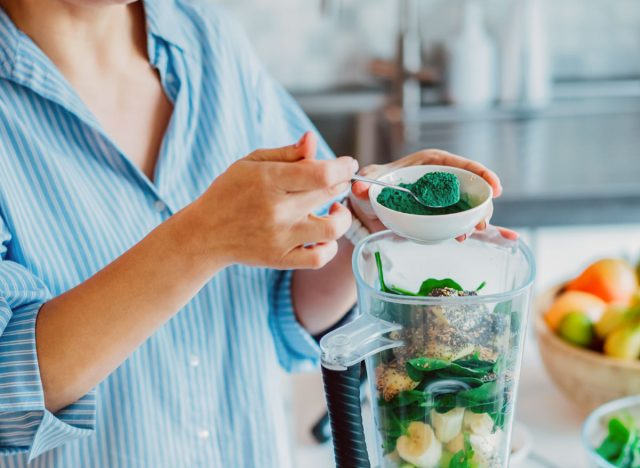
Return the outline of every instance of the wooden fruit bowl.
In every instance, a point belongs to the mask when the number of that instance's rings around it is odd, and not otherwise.
[[[589,411],[608,401],[625,396],[640,394],[640,361],[630,361],[615,359],[595,351],[584,349],[568,344],[549,329],[543,318],[544,314],[563,287],[555,287],[538,297],[535,307],[536,311],[535,326],[539,349],[545,367],[554,382],[569,399]]]

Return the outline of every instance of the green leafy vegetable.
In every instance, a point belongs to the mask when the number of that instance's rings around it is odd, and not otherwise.
[[[420,296],[428,296],[435,289],[448,287],[454,289],[458,291],[463,291],[463,288],[456,282],[450,278],[446,278],[441,280],[430,278],[422,282],[417,295]]]
[[[383,269],[380,253],[379,251],[374,253],[375,257],[378,274],[379,278],[380,288],[383,292],[391,292],[387,286],[384,280]]]
[[[640,435],[638,431],[637,423],[633,419],[630,414],[626,413],[610,419],[608,423],[608,432],[607,436],[596,450],[597,453],[616,467],[625,468],[636,468],[640,466]]]
[[[464,291],[461,285],[452,279],[450,278],[441,279],[429,278],[423,281],[419,289],[416,293],[407,290],[393,285],[387,285],[384,279],[383,268],[380,251],[374,253],[375,258],[379,281],[381,291],[392,294],[408,296],[429,296],[435,289],[450,288],[459,291]],[[481,290],[487,283],[483,281],[476,290],[477,291]]]
[[[461,450],[454,454],[449,464],[449,468],[475,468],[479,466],[473,459],[474,455],[474,451],[470,443],[468,435],[465,434],[464,439],[464,449]]]

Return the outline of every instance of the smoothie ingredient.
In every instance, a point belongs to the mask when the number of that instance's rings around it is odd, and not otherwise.
[[[618,417],[611,418],[608,423],[608,434],[596,451],[599,455],[610,463],[617,467],[624,468],[635,468],[640,466],[640,437],[638,433],[638,425],[629,414],[624,413]]]
[[[414,421],[409,424],[406,434],[399,437],[396,444],[397,450],[401,458],[411,463],[420,468],[433,468],[438,466],[442,451],[442,446],[441,442],[437,440],[431,426],[422,422]]]
[[[603,259],[591,264],[576,278],[567,284],[567,290],[574,291],[583,291],[596,295],[606,302],[628,305],[638,288],[638,280],[635,270],[627,261],[620,259]]]
[[[618,328],[607,337],[604,343],[604,353],[609,356],[621,359],[634,360],[640,358],[640,324],[636,323],[630,323]]]
[[[494,419],[487,413],[475,413],[472,411],[467,410],[464,415],[463,426],[465,430],[477,435],[487,435],[492,433],[494,428]]]
[[[377,197],[378,203],[390,209],[408,214],[425,215],[440,215],[456,213],[470,209],[472,206],[470,201],[466,195],[460,194],[459,181],[455,175],[442,172],[432,172],[426,174],[413,184],[400,183],[398,185],[411,191],[428,205],[434,205],[443,206],[439,208],[431,208],[418,203],[410,194],[389,188],[384,188]]]
[[[598,338],[603,340],[611,333],[631,319],[630,310],[626,307],[618,305],[610,305],[605,311],[600,320],[595,323],[595,330]]]
[[[457,436],[447,443],[445,447],[448,451],[452,453],[456,453],[462,450],[464,450],[464,437],[462,432],[460,432]]]
[[[398,369],[390,367],[378,369],[376,376],[376,383],[378,388],[387,402],[395,398],[399,393],[412,390],[419,384],[410,378],[404,369]]]
[[[451,441],[458,435],[459,435],[462,428],[463,417],[465,412],[464,408],[456,408],[444,413],[439,413],[433,409],[431,412],[431,421],[436,435],[439,440],[444,443],[447,443]]]
[[[566,341],[580,347],[589,347],[593,343],[595,336],[594,326],[589,317],[581,312],[570,312],[562,319],[558,331],[559,336],[563,338]]]
[[[388,285],[385,281],[380,251],[374,253],[378,273],[378,277],[381,291],[393,294],[409,296],[429,296],[433,297],[452,296],[462,296],[475,295],[478,291],[486,286],[486,282],[483,281],[475,291],[465,291],[457,282],[450,278],[441,279],[429,278],[423,281],[418,291],[414,293],[403,288],[393,285]]]
[[[552,305],[547,311],[544,316],[546,323],[554,332],[558,331],[562,319],[568,314],[572,312],[581,312],[590,318],[594,322],[598,321],[608,305],[602,299],[592,294],[580,291],[567,291],[558,296]]]
[[[412,192],[422,201],[428,206],[445,207],[456,204],[460,199],[460,186],[458,178],[453,174],[445,172],[431,172],[425,174],[412,185]]]

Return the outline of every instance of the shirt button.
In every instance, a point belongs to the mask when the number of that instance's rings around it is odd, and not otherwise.
[[[175,82],[175,78],[173,74],[167,74],[166,77],[166,82],[169,84],[171,84]]]
[[[205,440],[209,438],[210,436],[210,431],[205,429],[202,429],[198,431],[197,435],[199,439]]]
[[[190,355],[189,358],[189,365],[194,368],[199,366],[200,362],[200,358],[198,356],[194,355]]]
[[[159,200],[158,200],[154,202],[154,209],[158,212],[163,212],[166,208],[166,204],[163,202]]]

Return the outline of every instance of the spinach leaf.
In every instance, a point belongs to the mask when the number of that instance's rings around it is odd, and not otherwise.
[[[459,376],[455,377],[456,382],[460,382],[467,385],[471,388],[474,388],[482,385],[486,382],[478,378],[472,377]],[[437,371],[433,374],[437,379],[444,380],[451,379],[452,375],[445,370],[443,371]]]
[[[449,463],[449,468],[476,468],[478,465],[473,459],[475,453],[469,441],[469,437],[466,433],[464,436],[464,448],[453,455],[453,457]]]
[[[495,372],[496,362],[481,360],[476,353],[468,357],[460,358],[453,363],[470,370],[473,370],[484,373],[485,375],[490,373]]]
[[[417,294],[419,296],[427,296],[432,293],[434,289],[442,288],[447,287],[454,289],[458,291],[463,291],[463,288],[455,281],[453,279],[447,278],[440,280],[432,278],[424,280],[421,285]]]
[[[374,253],[381,291],[392,294],[408,296],[427,296],[432,293],[434,289],[448,287],[459,291],[463,291],[463,289],[457,282],[450,278],[440,279],[430,278],[423,281],[417,293],[412,292],[402,288],[392,285],[387,285],[384,279],[383,267],[380,252],[378,251]],[[484,287],[487,284],[483,281],[480,286],[475,290],[478,291]]]
[[[381,256],[379,251],[378,251],[374,253],[376,263],[378,274],[380,286],[381,291],[389,293],[390,292],[391,292],[385,283],[384,278]]]
[[[496,400],[499,394],[499,389],[496,381],[492,381],[485,383],[479,387],[457,393],[458,400],[465,403],[469,406],[492,403]]]
[[[480,284],[475,290],[477,292],[481,290],[487,285],[486,281],[482,281]]]
[[[595,451],[602,457],[618,466],[624,466],[632,457],[632,446],[634,442],[634,437],[637,441],[637,433],[632,436],[633,428],[633,423],[628,416],[628,425],[620,418],[613,417],[608,423],[608,434],[606,438]]]
[[[630,434],[630,429],[621,419],[617,418],[613,418],[609,421],[608,426],[609,436],[614,440],[620,443],[625,443],[628,441]],[[627,422],[631,423],[630,416]],[[628,425],[631,426],[631,424]]]
[[[407,360],[406,367],[407,373],[411,379],[417,382],[423,381],[424,373],[432,372],[441,369],[449,368],[450,362],[443,360],[434,358],[422,357]]]
[[[416,403],[423,404],[427,401],[427,396],[424,391],[413,390],[409,390],[400,392],[393,400],[384,403],[384,405],[390,407],[395,408],[399,407],[408,406]]]

